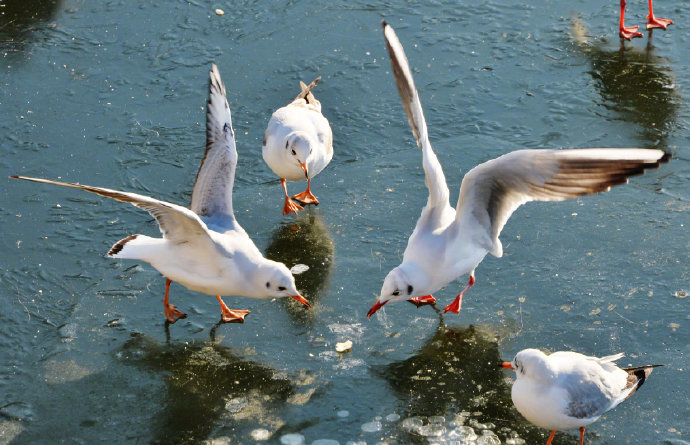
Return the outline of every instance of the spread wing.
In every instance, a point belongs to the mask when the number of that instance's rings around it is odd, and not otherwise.
[[[659,150],[627,148],[605,148],[599,149],[541,150],[522,150],[512,152],[479,165],[466,174],[463,179],[456,211],[456,218],[470,224],[479,225],[486,236],[484,247],[496,256],[502,256],[502,247],[498,238],[503,227],[513,212],[521,205],[530,201],[559,201],[608,190],[613,186],[626,183],[629,176],[643,173],[645,169],[658,167],[660,163],[667,161],[671,155]]]
[[[383,25],[384,35],[398,91],[412,131],[418,145],[422,150],[426,184],[429,190],[429,199],[420,219],[429,218],[429,224],[440,223],[445,210],[449,208],[449,192],[441,165],[432,149],[428,136],[427,128],[421,104],[403,47],[393,29],[384,20]]]
[[[209,96],[207,104],[206,144],[204,156],[195,181],[191,201],[191,210],[199,216],[210,217],[220,217],[229,228],[234,221],[234,216],[232,202],[232,195],[237,159],[237,153],[230,109],[226,97],[226,90],[217,67],[214,63],[210,72],[209,87]]]
[[[206,240],[210,245],[214,244],[207,232],[207,226],[195,213],[184,207],[138,194],[97,187],[30,177],[18,176],[11,176],[11,178],[80,189],[102,196],[129,203],[145,210],[156,219],[163,237],[174,243],[183,243],[193,241]]]

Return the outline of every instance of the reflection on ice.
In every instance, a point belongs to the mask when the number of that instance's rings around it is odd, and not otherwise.
[[[539,443],[545,440],[542,433],[527,423],[513,407],[510,397],[510,388],[497,364],[500,360],[497,335],[488,328],[477,326],[447,328],[441,325],[433,337],[428,340],[417,353],[405,359],[376,369],[376,373],[385,378],[396,393],[404,410],[398,413],[404,419],[396,424],[400,431],[393,434],[397,441],[412,443],[439,443],[494,444],[509,440],[514,444],[525,443]]]
[[[310,208],[309,211],[298,214],[297,219],[283,224],[273,233],[272,238],[265,252],[265,256],[269,259],[282,262],[290,267],[300,264],[307,265],[309,269],[295,276],[297,288],[310,303],[314,307],[327,287],[333,261],[334,249],[334,244],[328,229],[318,211]],[[314,317],[314,311],[306,311],[287,301],[288,313],[293,317],[301,320]]]
[[[226,347],[210,342],[175,344],[162,344],[140,335],[134,335],[121,349],[116,356],[123,362],[150,370],[165,381],[166,390],[157,403],[162,409],[155,416],[152,428],[155,432],[156,442],[166,443],[199,441],[213,435],[220,440],[223,436],[236,437],[237,431],[245,428],[248,435],[256,431],[256,420],[261,418],[262,426],[271,435],[286,423],[276,414],[277,408],[285,403],[295,392],[292,384],[285,376],[263,365],[239,356]]]

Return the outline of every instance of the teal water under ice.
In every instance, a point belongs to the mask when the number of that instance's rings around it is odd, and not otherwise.
[[[0,1],[0,342],[0,443],[332,443],[545,443],[548,432],[533,427],[515,410],[510,399],[511,374],[495,366],[525,347],[574,350],[592,355],[627,354],[619,365],[665,363],[634,396],[587,429],[586,444],[689,444],[688,339],[690,168],[690,8],[681,0],[656,0],[656,14],[677,21],[670,29],[621,45],[616,33],[618,1],[487,1],[478,6],[451,1],[413,2],[303,2],[8,0]],[[460,314],[441,317],[433,308],[391,303],[370,320],[365,317],[388,271],[398,263],[426,197],[420,151],[416,148],[394,84],[380,26],[382,18],[394,26],[406,49],[429,125],[431,141],[444,167],[454,201],[463,175],[474,165],[516,149],[606,146],[660,148],[674,153],[673,161],[605,194],[559,203],[532,203],[519,209],[503,230],[504,258],[486,257]],[[153,218],[135,207],[72,190],[5,179],[19,173],[138,192],[186,206],[203,151],[208,69],[217,62],[228,90],[240,155],[233,202],[240,222],[268,258],[311,266],[296,282],[315,309],[308,311],[290,299],[261,301],[227,296],[229,306],[253,311],[244,324],[220,325],[217,300],[173,285],[171,300],[190,316],[166,327],[162,311],[164,279],[148,265],[104,256],[114,242],[132,233],[158,234]],[[299,80],[308,81],[323,76],[315,92],[334,131],[335,158],[311,185],[322,204],[296,216],[282,217],[281,186],[261,158],[261,140],[271,112],[296,96]],[[629,0],[627,24],[643,24],[647,1]],[[444,305],[451,301],[468,277],[463,277],[435,295]],[[554,444],[577,444],[576,433],[557,434]],[[352,351],[338,355],[335,343],[351,339]],[[292,194],[304,185],[290,184]]]

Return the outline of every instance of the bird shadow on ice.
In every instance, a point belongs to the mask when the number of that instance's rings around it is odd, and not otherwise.
[[[275,413],[295,391],[287,375],[241,356],[230,349],[214,342],[212,330],[211,341],[176,343],[163,343],[138,334],[133,335],[116,354],[120,361],[156,375],[164,381],[164,386],[156,396],[157,411],[149,413],[152,420],[151,429],[154,433],[153,443],[196,443],[209,437],[236,436],[239,430],[254,428],[257,419],[261,419],[264,428],[276,430],[282,426],[282,422]]]
[[[602,99],[598,104],[606,109],[605,116],[611,113],[610,119],[636,123],[639,127],[639,135],[654,148],[667,149],[666,139],[678,126],[676,115],[682,98],[678,92],[670,60],[655,53],[651,30],[644,48],[622,42],[617,49],[604,41],[591,42],[582,23],[575,21],[571,29],[571,37],[580,53],[589,61],[591,68],[589,72]]]
[[[494,440],[500,438],[502,443],[511,438],[520,437],[528,443],[545,443],[549,432],[532,426],[515,410],[510,395],[511,385],[507,378],[512,376],[497,365],[502,361],[498,346],[499,337],[490,327],[473,325],[448,327],[441,324],[433,336],[413,355],[403,360],[375,368],[375,372],[387,381],[397,395],[402,406],[399,441],[406,443],[419,443],[469,440],[476,436],[487,436],[484,443],[499,443]],[[567,435],[559,435],[559,443],[577,443],[576,439]]]
[[[296,220],[285,222],[273,233],[269,244],[264,255],[271,260],[283,262],[290,268],[298,264],[305,264],[310,268],[303,273],[295,275],[296,287],[314,308],[323,294],[327,289],[334,257],[334,244],[329,231],[320,213],[314,209],[306,209],[297,215]],[[314,320],[315,310],[307,310],[290,299],[281,299],[282,303],[293,321],[302,323]]]
[[[0,48],[6,57],[20,56],[26,51],[33,41],[43,39],[45,35],[40,31],[51,26],[49,23],[61,6],[62,0],[22,0],[16,1],[2,2],[0,14]]]

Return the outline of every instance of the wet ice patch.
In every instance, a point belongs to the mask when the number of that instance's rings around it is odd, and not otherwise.
[[[339,443],[337,440],[329,439],[317,439],[310,444],[313,445],[339,445]]]
[[[246,397],[237,397],[226,401],[225,408],[227,412],[233,413],[237,413],[241,411],[248,405],[248,401]]]
[[[380,421],[378,420],[374,420],[374,421],[366,423],[361,425],[361,430],[366,433],[371,433],[380,431],[382,429],[382,425]]]
[[[296,433],[286,434],[280,437],[280,443],[283,445],[305,445],[305,439],[303,435]]]
[[[361,323],[344,324],[338,323],[333,323],[328,325],[329,330],[333,333],[341,337],[360,339],[364,331],[364,328]]]
[[[78,364],[72,360],[59,361],[57,360],[49,360],[43,364],[45,379],[48,384],[56,384],[76,381],[92,374],[92,371]]]
[[[254,430],[250,432],[250,436],[253,440],[260,441],[264,441],[269,439],[271,435],[271,434],[268,430],[261,428]]]

